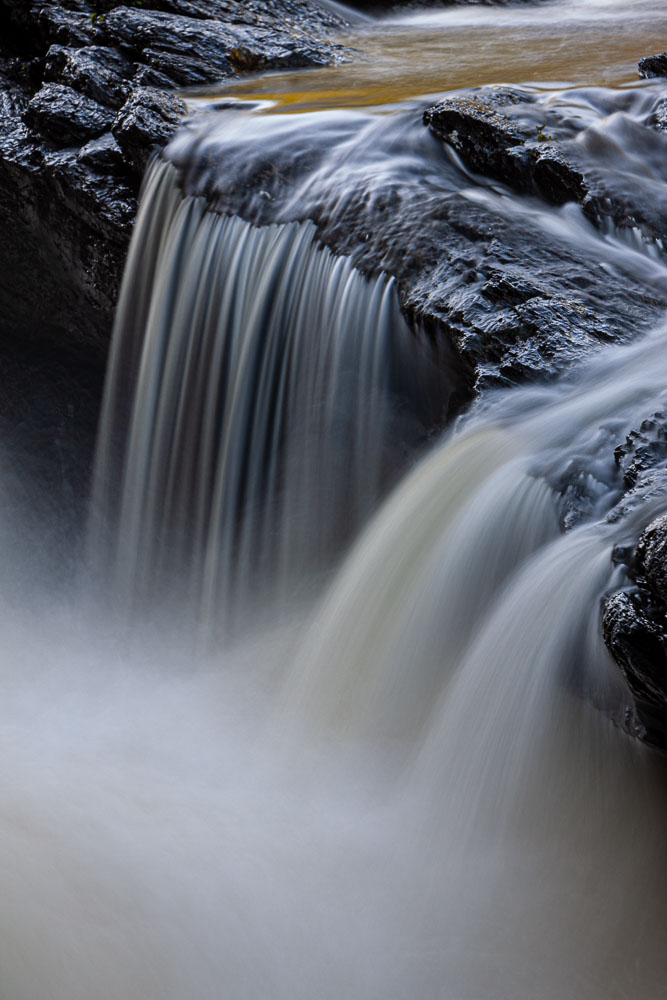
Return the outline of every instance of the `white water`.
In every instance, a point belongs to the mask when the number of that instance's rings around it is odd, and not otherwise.
[[[206,621],[213,621],[252,601],[290,594],[308,575],[327,566],[333,552],[361,525],[404,464],[406,451],[425,437],[427,424],[442,419],[447,400],[426,340],[419,344],[402,319],[392,281],[383,275],[366,282],[348,261],[314,245],[315,227],[309,222],[259,228],[207,212],[204,200],[181,197],[173,166],[158,161],[149,174],[119,306],[97,453],[93,507],[102,524],[90,539],[94,563],[110,567],[114,591],[125,604],[154,593],[157,578],[163,593],[176,576],[180,593]]]
[[[22,612],[4,598],[3,723],[0,900],[0,965],[3,1000],[57,1000],[245,997],[444,997],[453,1000],[660,998],[667,969],[663,945],[665,850],[664,765],[609,722],[625,697],[599,637],[597,599],[611,581],[610,547],[626,524],[583,526],[565,537],[557,532],[555,499],[547,483],[574,454],[586,452],[603,500],[607,473],[604,426],[612,419],[627,422],[664,391],[667,365],[661,334],[646,343],[605,355],[568,388],[518,392],[433,452],[399,488],[353,551],[319,610],[201,659],[183,634],[110,625],[108,615],[82,616],[38,597]]]
[[[664,507],[662,496],[614,524],[603,519],[619,492],[613,445],[665,401],[667,366],[663,329],[641,343],[607,351],[560,385],[499,396],[434,448],[400,484],[354,544],[324,595],[308,580],[276,624],[247,623],[241,636],[201,652],[197,615],[186,629],[166,612],[131,624],[80,592],[64,593],[26,570],[15,526],[0,503],[2,657],[0,667],[0,1000],[406,1000],[662,1000],[667,979],[665,870],[666,852],[665,763],[618,729],[628,697],[599,636],[599,598],[622,581],[610,553]],[[93,551],[114,559],[115,585],[131,604],[178,569],[156,523],[180,530],[193,518],[196,557],[184,576],[202,616],[226,613],[224,587],[202,583],[213,562],[223,578],[237,564],[217,543],[234,526],[221,516],[212,530],[184,492],[191,455],[189,416],[203,421],[216,367],[204,364],[190,381],[167,376],[190,370],[179,352],[195,329],[207,334],[216,284],[200,278],[214,264],[231,273],[275,251],[279,285],[286,261],[311,291],[301,301],[305,311],[324,296],[331,338],[343,335],[335,287],[345,283],[360,314],[358,332],[397,349],[379,318],[392,295],[389,281],[369,285],[348,265],[312,248],[307,226],[262,232],[209,217],[195,200],[181,201],[165,176],[153,186],[131,260],[117,351],[125,355],[131,382],[110,381],[107,434],[98,467],[99,516],[112,515],[111,547],[96,523]],[[378,466],[362,427],[345,474],[346,503],[380,491]],[[590,519],[564,537],[557,528],[565,481],[589,501]],[[218,426],[232,445],[255,419],[259,439],[270,438],[270,418],[236,406]],[[639,247],[624,262],[637,280],[664,281],[663,265]],[[278,538],[303,538],[307,557],[314,535],[286,517],[276,496]],[[147,421],[132,402],[134,379],[155,385],[155,406]],[[383,393],[371,432],[392,435],[393,411]],[[601,235],[596,252],[620,266],[623,246]],[[312,426],[319,447],[333,447],[329,418]],[[226,467],[234,491],[244,463],[230,457]],[[179,309],[201,311],[199,327],[180,322]],[[260,291],[228,307],[253,312]],[[202,494],[222,504],[222,477]],[[238,366],[228,364],[227,377],[248,391]],[[287,419],[285,433],[296,450],[303,439]],[[329,400],[336,366],[317,388]],[[568,228],[567,212],[552,213],[553,226]],[[317,479],[329,455],[313,452]],[[376,386],[373,362],[357,367]],[[266,527],[265,510],[243,525]],[[261,557],[268,542],[245,536]],[[232,232],[240,242],[214,257]],[[156,379],[155,355],[164,357],[163,377]],[[171,448],[160,437],[166,424],[172,427]]]

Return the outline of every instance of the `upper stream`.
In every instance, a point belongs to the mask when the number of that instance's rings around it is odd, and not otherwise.
[[[659,85],[634,79],[636,59],[653,51],[667,19],[651,2],[588,1],[511,7],[464,6],[357,23],[348,42],[362,54],[338,69],[259,78],[211,95],[189,95],[194,107],[234,104],[196,117],[148,169],[117,315],[99,435],[86,552],[74,586],[57,581],[25,556],[42,542],[10,502],[11,455],[0,455],[3,655],[0,661],[0,1000],[662,1000],[667,982],[667,814],[664,759],[627,734],[629,694],[600,634],[600,601],[627,581],[611,556],[666,507],[660,479],[618,515],[624,487],[613,449],[647,416],[667,407],[667,329],[659,307],[667,290],[664,247],[640,226],[595,228],[576,204],[555,207],[474,176],[422,126],[424,96],[492,82],[525,84],[545,108],[565,109],[581,126],[581,147],[618,184],[641,188],[648,202],[667,200],[664,136],[651,134],[639,158],[635,144]],[[647,331],[628,324],[614,344],[592,343],[558,380],[493,391],[464,410],[436,337],[406,323],[390,261],[397,247],[387,238],[382,265],[372,270],[359,248],[341,255],[317,236],[365,190],[384,198],[394,189],[414,217],[441,198],[540,234],[557,257],[594,275],[589,309],[611,309],[595,289],[649,303],[657,318]],[[272,184],[285,165],[296,179],[284,198]],[[262,156],[276,166],[271,177],[254,170]]]

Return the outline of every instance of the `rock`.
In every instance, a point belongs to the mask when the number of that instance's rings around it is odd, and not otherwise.
[[[136,205],[139,176],[153,149],[168,140],[186,108],[170,91],[178,84],[214,80],[267,66],[316,65],[344,58],[346,51],[328,37],[347,23],[339,15],[308,0],[132,0],[121,6],[108,0],[0,0],[0,251],[4,265],[0,277],[0,324],[4,341],[60,340],[89,347],[95,354],[106,346]]]
[[[667,513],[653,521],[641,534],[636,549],[636,573],[641,576],[644,586],[648,588],[663,612],[667,611]]]
[[[620,150],[636,147],[638,159],[645,159],[649,165],[664,159],[664,148],[658,148],[659,141],[645,125],[661,128],[663,111],[656,109],[644,124],[610,110],[608,124],[589,127],[581,120],[561,118],[554,110],[545,109],[531,94],[508,88],[483,88],[472,95],[447,99],[426,110],[424,120],[433,134],[454,150],[469,169],[502,182],[520,193],[531,193],[557,205],[573,202],[580,204],[589,220],[598,226],[614,225],[638,227],[646,238],[656,240],[667,238],[667,201],[664,182],[650,186],[640,174],[636,187],[628,190],[627,173],[632,167]]]
[[[85,346],[94,355],[103,356],[107,346],[118,289],[135,209],[135,192],[116,177],[103,177],[77,161],[77,150],[47,152],[25,126],[19,125],[9,132],[0,132],[0,218],[13,220],[11,226],[0,226],[0,258],[5,262],[0,272],[1,321],[4,343],[17,338],[24,342],[74,343]]]
[[[132,58],[146,64],[183,86],[214,82],[241,72],[252,72],[271,67],[279,68],[324,65],[344,58],[345,50],[340,46],[313,44],[312,40],[274,26],[255,25],[250,29],[244,25],[163,12],[117,7],[105,17],[105,31],[108,39],[120,47]]]
[[[134,73],[134,66],[112,48],[94,45],[83,48],[67,48],[60,45],[52,45],[47,53],[44,74],[45,81],[52,81],[75,89],[98,103],[118,110],[125,101],[129,93],[128,81]]]
[[[116,174],[122,172],[124,168],[124,153],[112,133],[108,132],[98,138],[91,141],[79,150],[77,157],[77,161],[85,166],[99,173],[105,173]]]
[[[499,109],[521,101],[512,91],[501,91],[483,96],[479,95],[450,98],[426,110],[424,114],[424,122],[436,136],[449,144],[461,157],[464,163],[473,170],[492,177],[508,181],[520,189],[530,185],[530,167],[523,164],[526,157],[516,155],[517,147],[525,146],[533,137],[528,126],[513,119]]]
[[[429,330],[457,384],[457,406],[489,388],[553,378],[601,344],[626,340],[633,333],[652,324],[667,301],[663,293],[648,294],[644,284],[625,277],[621,288],[601,266],[592,264],[586,248],[537,224],[531,210],[523,213],[494,194],[492,187],[466,181],[441,144],[411,110],[398,118],[365,122],[358,114],[339,118],[335,131],[304,118],[273,133],[270,140],[246,118],[242,128],[233,111],[219,112],[219,139],[225,154],[216,155],[217,137],[210,118],[190,123],[166,151],[181,172],[185,191],[207,198],[217,210],[264,224],[307,216],[317,223],[319,239],[337,253],[348,254],[363,273],[388,272],[396,277],[403,311],[412,324]],[[507,135],[515,142],[518,133],[494,112],[484,121],[505,156]],[[375,166],[394,156],[400,135],[400,176]],[[500,114],[523,106],[515,97],[508,104],[505,92]],[[338,174],[341,143],[349,171]],[[459,101],[454,121],[462,121]],[[540,108],[530,111],[540,122]]]
[[[627,437],[625,442],[617,447],[614,454],[617,465],[624,471],[624,485],[628,491],[636,487],[641,474],[661,463],[667,462],[667,425],[664,412],[657,412],[650,417],[645,419],[637,430],[633,430]]]
[[[71,47],[80,47],[92,45],[103,41],[103,33],[100,25],[93,20],[90,13],[79,13],[64,9],[60,6],[52,5],[41,7],[37,16],[37,25],[40,34],[43,38],[46,45],[55,44]]]
[[[59,146],[72,145],[86,141],[99,135],[109,129],[114,119],[114,113],[95,101],[62,84],[48,83],[30,100],[25,116],[26,122],[37,131]]]
[[[152,150],[165,144],[171,136],[180,121],[186,114],[185,104],[173,94],[166,93],[156,88],[143,87],[135,89],[113,122],[112,132],[128,163],[137,173],[142,174]]]
[[[662,77],[667,77],[667,51],[663,53],[642,58],[638,64],[638,71],[640,76],[645,78]]]
[[[667,134],[667,99],[661,99],[648,119],[648,124],[659,131]]]
[[[650,745],[667,751],[667,636],[663,625],[649,619],[641,610],[641,599],[637,591],[616,593],[605,601],[603,606],[602,623],[603,636],[607,645],[623,673],[634,701],[628,713],[629,728]]]

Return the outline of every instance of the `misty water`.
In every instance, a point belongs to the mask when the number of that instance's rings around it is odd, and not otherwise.
[[[512,68],[511,82],[533,82],[543,99],[585,116],[587,149],[621,180],[665,199],[667,183],[659,158],[639,169],[631,142],[656,95],[655,84],[629,83],[636,58],[649,52],[650,5],[607,2],[415,13],[382,24],[360,21],[355,38],[369,65],[383,64],[396,89],[349,101],[360,66],[244,84],[252,107],[198,118],[169,149],[173,164],[193,163],[187,196],[175,184],[175,166],[159,160],[149,169],[119,305],[101,423],[86,544],[73,583],[46,572],[39,559],[42,526],[16,503],[16,469],[7,445],[2,460],[0,543],[3,558],[0,732],[0,997],[4,1000],[249,1000],[311,998],[450,1000],[660,1000],[667,980],[665,760],[624,732],[628,692],[600,637],[600,599],[625,581],[610,555],[665,508],[659,493],[622,518],[608,517],[623,492],[613,444],[667,402],[666,327],[600,350],[556,383],[497,392],[447,428],[442,413],[449,388],[428,340],[408,331],[388,272],[369,278],[316,242],[312,223],[293,220],[294,201],[343,205],[361,175],[378,187],[401,183],[407,200],[440,185],[496,212],[522,213],[620,282],[631,279],[650,292],[667,287],[663,248],[637,231],[596,231],[573,205],[554,210],[493,185],[476,184],[454,159],[436,158],[414,121],[418,94],[474,83],[507,82],[505,48],[526,50],[526,36],[553,40],[540,18],[572,38],[595,21],[599,45],[614,37],[614,77],[602,77],[598,63],[544,62],[540,45]],[[291,196],[262,226],[207,210],[231,175],[240,177],[258,145],[270,142],[277,158],[297,140],[320,153]],[[396,83],[397,38],[429,37],[432,48],[450,45],[454,25],[462,63],[448,80]],[[571,483],[586,514],[565,534],[566,483]],[[497,61],[477,80],[473,69],[498,43]],[[249,217],[268,199],[254,191],[244,207]]]

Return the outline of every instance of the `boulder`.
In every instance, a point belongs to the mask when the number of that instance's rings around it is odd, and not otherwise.
[[[107,46],[96,45],[78,48],[72,48],[54,44],[48,49],[44,71],[44,79],[71,87],[100,104],[116,109],[120,108],[127,98],[129,89],[128,82],[134,74],[134,66],[118,52]]]
[[[154,148],[164,145],[186,113],[185,104],[171,92],[175,85],[208,82],[262,68],[326,64],[346,57],[346,51],[330,37],[345,24],[340,15],[309,0],[130,0],[122,6],[108,0],[0,0],[0,251],[4,265],[0,277],[0,329],[4,342],[57,340],[104,352],[108,341],[143,169]]]
[[[58,146],[66,146],[80,144],[98,136],[109,129],[114,119],[113,111],[68,86],[47,82],[29,102],[25,117],[26,122],[36,131]]]
[[[638,64],[639,75],[644,78],[663,77],[667,77],[667,51],[663,53],[642,58]]]
[[[152,87],[140,87],[133,90],[130,96],[119,112],[113,123],[112,134],[121,149],[126,162],[137,174],[141,175],[152,152],[166,143],[186,113],[186,108],[182,100],[171,93]]]
[[[638,591],[616,593],[604,602],[602,617],[602,630],[607,645],[623,673],[634,701],[633,705],[628,707],[628,728],[650,745],[667,751],[667,635],[663,622],[652,621],[642,610],[642,599]]]

